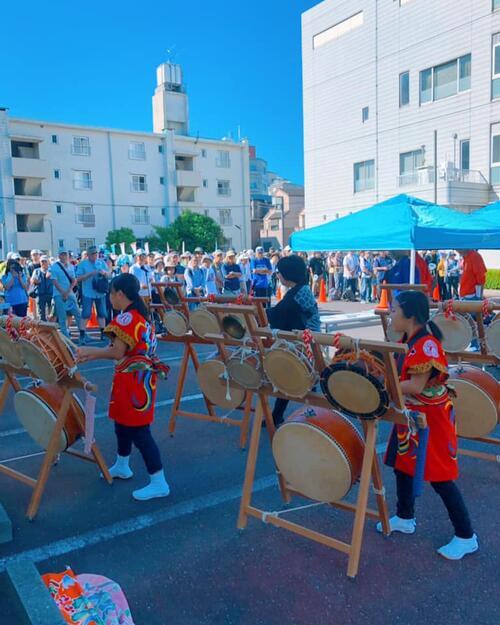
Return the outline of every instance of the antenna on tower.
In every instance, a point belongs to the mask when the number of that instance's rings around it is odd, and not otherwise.
[[[176,44],[173,44],[173,45],[166,49],[167,57],[167,58],[166,62],[170,63],[174,63],[174,60],[177,53],[176,48]]]

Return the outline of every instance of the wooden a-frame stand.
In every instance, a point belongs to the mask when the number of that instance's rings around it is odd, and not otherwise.
[[[29,520],[33,520],[37,514],[51,469],[55,462],[59,453],[59,447],[60,435],[66,424],[71,403],[75,401],[72,395],[74,390],[85,390],[95,392],[98,388],[84,379],[80,374],[76,373],[73,377],[66,376],[57,383],[64,389],[64,394],[49,441],[38,475],[36,479],[30,476],[6,466],[0,462],[0,473],[25,484],[33,489],[26,515]],[[4,373],[5,379],[0,390],[0,413],[3,411],[10,387],[16,392],[22,389],[16,376],[30,374],[29,368],[17,369],[7,364],[2,362],[0,368]],[[96,463],[107,482],[111,484],[112,480],[102,454],[94,441],[91,446],[91,457],[72,449],[66,449],[65,453],[86,461]],[[37,322],[38,327],[51,334],[65,365],[70,369],[74,364],[68,352],[61,340],[55,325],[41,322]],[[80,416],[79,411],[74,411],[82,436],[85,432],[85,424]],[[16,318],[14,324],[19,323]]]
[[[358,491],[355,504],[345,501],[333,502],[328,505],[354,514],[351,539],[347,542],[282,518],[283,512],[264,510],[253,505],[252,499],[259,448],[262,421],[265,421],[271,442],[275,432],[269,402],[270,397],[279,397],[303,404],[332,409],[323,395],[311,392],[301,399],[292,399],[274,390],[270,384],[264,383],[258,392],[258,401],[252,428],[237,526],[242,531],[247,525],[249,515],[339,551],[348,555],[347,576],[354,578],[358,571],[365,523],[367,518],[381,521],[384,535],[390,534],[389,519],[380,466],[376,453],[376,442],[378,427],[378,419],[362,421],[365,445]],[[356,341],[344,335],[338,339],[341,349],[365,349],[382,353],[386,369],[386,383],[392,405],[382,419],[396,423],[406,424],[404,401],[399,384],[396,366],[392,353],[406,353],[407,347],[402,345],[377,341]],[[261,352],[275,340],[281,338],[291,341],[302,341],[300,332],[273,332],[256,326],[251,307],[242,306],[234,309],[236,313],[244,315],[254,347]],[[314,342],[313,349],[316,371],[321,372],[325,366],[321,346],[332,346],[332,338],[328,335],[313,333]],[[305,496],[291,489],[276,468],[279,487],[284,502],[289,504],[292,494]],[[226,350],[227,338],[222,334],[207,336],[218,345],[221,356],[226,361],[228,355]],[[220,306],[210,306],[209,309],[216,313],[220,323],[227,310]],[[373,485],[377,509],[368,508],[370,485]],[[425,417],[421,415],[420,424],[425,425]]]

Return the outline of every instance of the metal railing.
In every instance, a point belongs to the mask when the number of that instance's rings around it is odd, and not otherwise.
[[[85,227],[95,227],[95,214],[77,214],[76,217],[76,223],[84,226]]]
[[[438,182],[454,182],[474,184],[490,184],[479,170],[467,170],[455,168],[452,165],[447,167],[441,167],[437,169]],[[408,186],[414,186],[434,184],[434,167],[428,167],[400,175],[397,180],[399,187]]]
[[[150,223],[150,216],[148,215],[133,215],[132,218],[132,223],[135,225],[149,225]]]

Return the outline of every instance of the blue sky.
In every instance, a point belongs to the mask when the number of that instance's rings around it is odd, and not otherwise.
[[[223,0],[184,0],[144,1],[90,0],[85,2],[24,0],[5,3],[2,9],[4,24],[0,41],[0,105],[9,107],[11,116],[147,131],[152,129],[151,100],[155,85],[156,66],[167,58],[167,49],[175,46],[175,61],[182,64],[190,98],[191,134],[219,138],[232,131],[235,137],[238,125],[273,170],[296,182],[303,182],[303,164],[300,15],[318,2],[314,0],[254,0],[250,2]]]

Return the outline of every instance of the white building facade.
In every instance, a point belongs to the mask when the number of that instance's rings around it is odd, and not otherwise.
[[[305,226],[309,227],[334,219],[400,193],[405,193],[463,210],[473,210],[497,199],[500,188],[500,0],[325,0],[302,15],[303,86],[305,163]]]
[[[12,248],[25,253],[34,247],[53,253],[62,248],[79,251],[92,244],[104,243],[108,232],[122,227],[131,227],[139,240],[151,234],[154,226],[169,225],[184,209],[210,216],[221,225],[228,245],[240,248],[250,246],[250,195],[248,146],[246,141],[238,142],[196,138],[188,135],[188,103],[179,66],[166,63],[157,68],[157,86],[153,100],[153,125],[155,132],[148,133],[11,118],[6,109],[0,109],[0,200],[2,223],[2,257]]]

